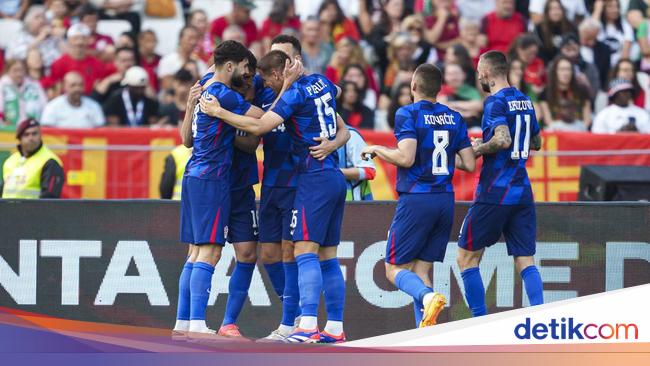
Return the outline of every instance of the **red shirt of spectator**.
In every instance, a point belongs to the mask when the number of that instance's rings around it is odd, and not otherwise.
[[[96,33],[91,36],[91,43],[89,44],[89,48],[95,50],[103,50],[106,46],[114,44],[113,43],[113,41],[111,37],[104,35]]]
[[[534,59],[531,63],[527,65],[524,71],[524,80],[527,84],[542,87],[546,84],[546,71],[545,66],[542,60],[539,57]]]
[[[437,44],[448,42],[456,39],[460,37],[459,18],[455,13],[451,13],[447,18],[447,19],[442,32],[438,39]],[[434,14],[424,19],[426,28],[430,30],[436,24],[437,18]],[[445,48],[436,47],[438,54],[439,59],[443,59],[445,52]]]
[[[147,72],[149,79],[150,84],[157,93],[159,90],[159,83],[157,75],[157,69],[161,58],[158,54],[154,54],[149,58],[141,56],[140,61],[140,66]]]
[[[514,11],[514,2],[509,0],[496,1],[496,8],[494,12],[488,14],[483,18],[481,27],[482,33],[486,35],[488,40],[487,49],[500,51],[506,53],[512,41],[521,33],[526,32],[526,23],[524,17],[520,14]]]
[[[281,34],[285,28],[291,28],[297,32],[301,31],[300,30],[301,23],[298,17],[294,16],[294,17],[287,19],[285,23],[281,24],[273,22],[269,17],[263,23],[259,33],[260,38],[267,38],[272,39],[277,36]]]
[[[244,44],[248,46],[259,39],[257,26],[250,16],[250,12],[255,6],[253,2],[249,0],[233,0],[233,8],[232,12],[224,16],[217,18],[212,22],[210,32],[216,43],[219,43],[223,37],[224,30],[230,25],[237,25],[242,29],[246,37]]]

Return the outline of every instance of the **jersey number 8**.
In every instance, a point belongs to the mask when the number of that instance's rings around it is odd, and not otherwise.
[[[443,130],[433,130],[433,136],[434,150],[432,156],[432,175],[449,175],[448,160],[446,148],[448,147],[449,143],[449,131]]]
[[[333,108],[329,104],[329,102],[332,98],[330,93],[327,93],[322,96],[313,100],[315,104],[317,109],[318,117],[321,129],[321,137],[327,138],[331,138],[335,137],[336,133],[336,114]],[[331,120],[326,121],[326,117],[331,117]]]

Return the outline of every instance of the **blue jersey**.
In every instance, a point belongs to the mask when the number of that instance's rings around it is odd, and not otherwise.
[[[336,99],[337,89],[327,78],[319,74],[314,74],[307,76],[302,76],[283,94],[272,111],[285,119],[285,125],[292,138],[292,151],[298,160],[297,173],[315,172],[326,170],[338,170],[338,154],[335,152],[327,156],[322,162],[311,157],[309,147],[319,145],[313,138],[321,136],[333,140],[336,134]]]
[[[200,111],[200,105],[196,105],[192,121],[193,142],[194,146],[192,155],[186,166],[184,175],[198,178],[212,180],[230,179],[230,174],[233,151],[233,144],[235,133],[235,129],[220,119],[209,116]],[[222,107],[234,113],[245,114],[251,105],[245,101],[241,95],[219,82],[215,82],[207,87],[202,96],[210,95],[217,98]]]
[[[417,139],[417,148],[414,163],[410,168],[404,168],[398,167],[397,186],[397,191],[407,193],[453,192],[452,178],[454,173],[456,152],[471,146],[468,136],[466,123],[459,113],[442,104],[423,100],[416,103],[404,106],[396,112],[394,133],[398,142],[407,138]]]
[[[259,182],[257,162],[256,155],[245,152],[235,148],[233,154],[231,172],[231,188],[234,189],[251,186]],[[202,86],[210,79],[213,77],[214,73],[209,73],[204,76],[200,82]],[[237,131],[237,134],[245,134],[245,132]],[[238,114],[245,114],[248,109],[243,113],[234,112]]]
[[[284,123],[263,136],[264,166],[263,186],[274,187],[296,187],[296,173],[297,157],[292,154],[291,143],[291,137],[287,131]],[[276,97],[275,92],[270,87],[265,87],[262,78],[256,74],[253,80],[255,91],[255,98],[253,104],[266,111],[270,108]]]
[[[495,128],[500,125],[507,126],[510,132],[512,143],[509,149],[501,150],[494,154],[484,155],[480,178],[476,193],[476,202],[511,205],[518,204],[529,204],[533,202],[532,190],[525,165],[528,158],[531,138],[540,132],[531,100],[513,86],[502,90],[486,99],[484,105],[484,113],[482,123],[483,141],[487,142],[493,137]]]

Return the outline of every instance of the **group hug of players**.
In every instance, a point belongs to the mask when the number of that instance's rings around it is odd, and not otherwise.
[[[171,336],[175,339],[244,339],[235,323],[245,302],[258,255],[283,306],[280,326],[263,340],[293,343],[339,343],[346,340],[344,330],[345,283],[337,257],[347,187],[339,166],[336,150],[349,139],[349,132],[336,111],[336,99],[341,90],[321,74],[304,75],[299,40],[283,34],[272,41],[271,51],[258,60],[240,42],[224,41],[214,51],[214,68],[191,89],[186,117],[180,129],[184,145],[194,148],[182,181],[180,241],[190,244],[187,259],[180,275],[177,320]],[[386,277],[398,288],[414,298],[416,327],[432,326],[447,300],[433,290],[430,278],[433,262],[443,261],[454,218],[453,169],[474,170],[477,156],[484,159],[475,201],[465,219],[460,232],[458,262],[461,270],[466,300],[474,316],[486,315],[485,292],[479,265],[484,249],[505,236],[507,247],[522,278],[531,305],[543,303],[542,281],[534,263],[536,224],[532,193],[525,166],[530,150],[541,149],[540,129],[528,97],[507,83],[508,65],[505,55],[492,50],[482,55],[477,68],[481,87],[491,95],[485,101],[482,139],[469,139],[465,122],[459,113],[435,101],[442,83],[440,70],[429,64],[420,65],[415,71],[410,85],[414,103],[398,109],[395,119],[396,148],[368,145],[361,154],[365,160],[377,157],[398,167],[397,188],[399,199],[387,240],[385,259]],[[237,262],[230,278],[228,298],[223,322],[218,331],[210,329],[205,322],[213,272],[226,242],[233,243]],[[252,186],[258,182],[255,152],[262,137],[264,153],[264,174],[258,215]],[[321,332],[317,316],[321,293],[325,300],[327,323]]]

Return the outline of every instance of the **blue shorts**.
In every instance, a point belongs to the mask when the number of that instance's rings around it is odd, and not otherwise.
[[[198,245],[210,243],[215,243],[221,245],[225,244],[227,236],[231,202],[229,182],[224,180],[209,180],[186,176],[182,180],[181,205],[181,217],[180,238],[181,242]]]
[[[279,243],[283,240],[293,241],[290,228],[292,213],[296,190],[294,187],[272,187],[263,185],[261,191],[261,197],[259,213],[259,241],[263,243]]]
[[[399,265],[408,263],[416,259],[428,262],[443,261],[450,236],[454,217],[454,192],[444,192],[442,193],[402,193],[399,198],[393,220],[388,234],[385,259],[387,263]]]
[[[248,186],[241,188],[231,190],[231,208],[229,220],[229,229],[227,235],[228,242],[232,243],[236,243],[253,241],[257,241],[258,233],[258,224],[257,209],[255,199],[255,193],[252,186]]]
[[[323,170],[323,171],[300,174],[292,214],[291,227],[293,231],[293,241],[311,241],[323,246],[337,246],[340,242],[340,236],[344,210],[346,193],[346,185],[344,176],[340,170]]]
[[[503,234],[505,238],[508,255],[513,256],[533,256],[536,251],[536,214],[534,204],[512,205],[502,205],[483,203],[474,203],[469,209],[462,226],[458,243],[459,247],[469,251],[476,251],[495,244]]]

